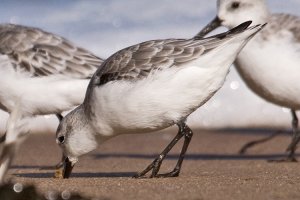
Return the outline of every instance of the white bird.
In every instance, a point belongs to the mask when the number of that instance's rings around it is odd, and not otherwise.
[[[221,25],[231,28],[246,20],[251,20],[255,23],[268,23],[265,29],[255,36],[237,57],[235,64],[237,70],[249,88],[258,95],[268,101],[274,104],[291,109],[293,134],[292,141],[288,148],[289,154],[287,158],[281,161],[296,161],[295,156],[296,146],[300,139],[300,133],[298,129],[298,119],[296,113],[300,108],[300,82],[300,18],[287,14],[273,14],[269,12],[265,0],[218,0],[217,5],[218,13],[216,18],[200,32],[197,34],[200,38]]]
[[[103,61],[92,53],[82,48],[76,46],[67,40],[57,35],[43,31],[41,29],[10,24],[2,24],[0,28],[0,73],[2,76],[0,80],[0,108],[8,113],[17,112],[19,117],[10,117],[10,125],[6,128],[13,127],[17,129],[10,128],[2,139],[4,145],[0,162],[0,182],[2,181],[10,163],[14,153],[11,149],[17,149],[13,145],[19,144],[18,139],[18,133],[21,135],[29,131],[20,131],[27,126],[22,122],[24,128],[21,129],[17,120],[24,121],[23,118],[33,117],[37,115],[59,114],[64,111],[67,111],[82,103],[88,83],[92,75]],[[9,136],[10,133],[17,136]]]
[[[193,134],[191,130],[185,122],[186,118],[195,110],[211,98],[223,84],[230,67],[236,56],[243,47],[263,26],[259,25],[248,28],[252,21],[244,23],[228,32],[204,39],[172,39],[147,41],[124,49],[110,56],[94,74],[89,84],[84,102],[64,117],[57,130],[56,140],[62,149],[66,157],[63,177],[68,178],[74,165],[78,161],[78,157],[95,149],[97,145],[117,135],[131,133],[145,133],[160,130],[176,124],[179,128],[178,134],[158,157],[143,171],[135,177],[142,177],[152,169],[151,177],[171,177],[179,175],[184,156]],[[160,166],[166,155],[182,136],[184,139],[184,143],[176,166],[172,172],[165,174],[158,174]]]

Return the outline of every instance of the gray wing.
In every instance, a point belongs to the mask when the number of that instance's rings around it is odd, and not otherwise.
[[[298,41],[296,42],[300,42],[300,17],[294,15],[286,14],[273,14],[270,19],[266,28],[262,30],[262,35],[266,37],[267,39],[268,34],[273,34],[285,29],[286,30],[290,31],[294,36],[294,38]]]
[[[149,41],[126,48],[114,54],[101,65],[95,73],[88,88],[89,92],[93,86],[102,85],[108,82],[116,80],[138,80],[147,76],[154,71],[166,69],[172,67],[179,67],[197,59],[202,55],[219,46],[231,39],[237,34],[242,32],[248,28],[252,21],[247,21],[228,31],[208,38],[201,38],[195,37],[191,39],[178,39],[156,40]]]
[[[122,50],[113,55],[103,63],[103,66],[98,69],[94,76],[94,81],[93,79],[95,85],[101,85],[114,80],[134,80],[143,78],[148,76],[152,71],[165,69],[174,66],[180,66],[199,57],[205,51],[205,47],[199,43],[202,43],[193,39],[189,40],[180,40],[170,39],[168,40],[155,40],[146,42],[136,45],[130,47]]]
[[[82,48],[76,46],[67,40],[56,35],[34,28],[10,24],[5,24],[0,26],[0,53],[3,55],[7,55],[16,70],[22,70],[28,72],[34,76],[45,76],[55,74],[60,74],[76,78],[89,78],[96,70],[102,64],[103,60],[99,58],[90,52]]]

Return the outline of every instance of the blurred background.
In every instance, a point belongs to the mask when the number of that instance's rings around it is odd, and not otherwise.
[[[116,51],[133,44],[152,39],[175,38],[185,38],[192,37],[206,25],[216,14],[216,1],[198,0],[109,0],[88,1],[78,0],[53,0],[49,1],[31,0],[27,1],[7,0],[1,0],[0,15],[1,23],[13,23],[42,28],[46,31],[56,33],[89,50],[103,58],[107,57]],[[190,116],[189,122],[192,126],[201,128],[248,127],[290,127],[291,116],[288,109],[276,106],[266,102],[251,92],[240,79],[235,69],[233,67],[224,86],[208,103]],[[272,12],[284,12],[294,14],[299,12],[300,0],[268,0],[269,7]],[[46,132],[55,130],[58,122],[54,116],[43,116],[34,120],[32,125],[35,132]],[[8,115],[0,111],[0,130],[4,130],[6,120]],[[218,33],[226,29],[217,29]]]

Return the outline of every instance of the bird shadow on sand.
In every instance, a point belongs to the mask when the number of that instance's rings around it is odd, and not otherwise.
[[[132,177],[137,173],[135,172],[94,172],[73,172],[71,178],[109,178],[113,178],[128,177],[128,178]],[[17,177],[30,178],[54,178],[54,173],[45,172],[42,173],[19,173],[13,174]]]
[[[224,128],[207,130],[205,131],[210,131],[215,133],[224,134],[230,134],[249,135],[271,135],[275,133],[276,133],[279,135],[283,135],[288,136],[292,135],[292,131],[291,129],[269,128],[265,128],[261,127],[263,128]],[[200,132],[203,130],[199,129],[198,132]]]
[[[188,154],[185,156],[185,160],[267,160],[265,161],[274,160],[278,160],[286,157],[288,155],[286,154],[254,154],[256,155],[250,154],[245,155],[235,154]],[[107,154],[96,154],[92,155],[94,159],[98,159],[117,158],[121,158],[140,159],[147,159],[151,160],[155,159],[158,155],[159,154],[149,154],[119,153],[109,153]],[[171,154],[167,155],[166,160],[177,160],[179,155],[177,154]],[[300,154],[296,154],[296,157],[299,157]]]
[[[14,169],[33,169],[48,170],[54,170],[55,168],[55,166],[48,166],[44,165],[46,166],[40,165],[14,165],[9,168]]]
[[[193,154],[194,153],[190,153],[185,155],[185,160],[260,160],[273,161],[280,160],[287,157],[288,153],[254,154],[244,154],[234,153],[230,154],[206,153],[201,154],[197,153]],[[274,135],[274,137],[281,135],[287,136],[289,137],[292,133],[290,129],[265,128],[224,128],[220,129],[204,130],[206,131],[210,131],[217,134],[228,134],[253,135],[266,136],[268,137]],[[128,153],[104,153],[102,154],[96,154],[90,155],[95,159],[121,158],[140,159],[155,159],[159,154],[150,154]],[[179,155],[177,154],[168,154],[165,160],[177,160]],[[295,154],[296,159],[300,154]],[[196,131],[197,133],[202,131],[201,129]]]
[[[201,154],[197,153],[190,153],[185,156],[185,160],[204,160],[208,161],[219,160],[261,160],[270,161],[279,160],[287,157],[287,154],[282,153],[276,154],[231,154],[205,153]],[[277,135],[287,135],[287,136],[291,134],[290,130],[268,129],[244,128],[239,129],[233,128],[235,129],[221,129],[213,130],[214,133],[221,134],[240,134],[263,135],[270,135],[276,132],[280,133]],[[13,174],[18,177],[31,178],[54,178],[54,173],[53,166],[23,165],[15,165],[11,167],[14,169],[30,169],[49,170],[53,170],[53,173],[49,172],[25,173],[19,173]],[[105,153],[101,154],[94,154],[90,156],[94,159],[104,159],[117,158],[140,159],[146,159],[151,161],[159,155],[157,154],[128,153],[127,153]],[[113,178],[126,177],[130,178],[136,174],[135,172],[95,172],[97,173],[89,172],[74,172],[72,174],[72,178],[90,178],[94,177],[105,178]],[[174,161],[178,159],[178,154],[171,154],[167,155],[166,160],[174,160]],[[295,154],[296,158],[299,158],[300,154]]]
[[[228,154],[187,154],[184,160],[266,160],[266,162],[269,160],[279,160],[286,157],[286,154],[272,154],[250,155]],[[74,172],[72,174],[72,178],[118,178],[123,177],[128,178],[132,177],[137,173],[133,172]],[[147,159],[152,160],[158,155],[154,154],[136,154],[116,153],[111,154],[97,154],[93,155],[94,159],[120,158],[139,159]],[[23,173],[15,173],[14,175],[18,177],[29,178],[54,178],[54,171],[52,172]],[[177,160],[179,155],[175,154],[171,154],[166,157],[167,160]],[[38,167],[40,170],[41,166],[14,166],[14,168],[19,169],[23,167],[26,169]],[[295,156],[299,157],[299,153]]]

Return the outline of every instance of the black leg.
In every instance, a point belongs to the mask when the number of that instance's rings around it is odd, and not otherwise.
[[[271,135],[261,139],[257,140],[251,141],[242,146],[243,147],[239,150],[239,154],[245,154],[248,149],[258,144],[260,144],[268,141],[272,139],[276,136],[280,134],[283,131],[279,130],[281,131],[277,131]]]
[[[292,118],[292,131],[293,129],[292,141],[289,146],[288,145],[287,151],[289,151],[289,154],[287,158],[287,161],[297,162],[296,158],[295,157],[295,152],[298,142],[299,144],[300,137],[300,133],[298,129],[298,119],[295,110],[291,110]]]
[[[179,159],[175,167],[171,172],[163,174],[158,174],[158,177],[175,177],[179,175],[181,168],[185,155],[185,154],[190,143],[191,139],[193,135],[193,133],[191,129],[185,124],[184,123],[182,128],[184,133],[184,143],[181,152],[179,156]]]
[[[300,139],[300,134],[298,130],[298,119],[295,110],[291,110],[292,118],[292,132],[293,130],[292,140],[290,144],[287,149],[288,152],[289,150],[289,153],[287,157],[282,159],[276,160],[269,160],[272,162],[297,162],[297,161],[295,157],[295,153],[296,147]]]
[[[193,133],[192,132],[190,128],[184,123],[186,122],[181,122],[177,124],[179,128],[179,130],[176,136],[157,158],[144,170],[136,175],[135,178],[139,178],[142,177],[151,170],[152,170],[152,174],[151,174],[150,178],[157,177],[171,177],[178,176],[180,171],[184,156],[189,144]],[[180,154],[180,156],[176,166],[172,172],[165,174],[158,174],[158,172],[163,161],[168,153],[173,147],[184,135],[185,139],[182,150]]]
[[[277,160],[270,160],[268,161],[275,162],[297,162],[296,158],[295,157],[295,152],[298,142],[299,144],[300,138],[300,133],[298,129],[298,119],[295,110],[292,109],[291,111],[292,117],[292,132],[293,130],[292,140],[290,144],[287,149],[287,150],[289,153],[287,157],[283,159]],[[271,139],[280,133],[281,132],[277,132],[266,138],[263,138],[263,139],[250,142],[244,145],[239,152],[240,154],[244,154],[248,148],[249,148],[257,144],[265,142]]]

